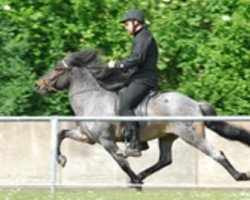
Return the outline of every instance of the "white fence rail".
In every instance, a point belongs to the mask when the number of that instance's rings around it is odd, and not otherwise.
[[[161,116],[147,117],[127,117],[115,116],[117,117],[111,116],[92,116],[78,117],[74,116],[70,117],[61,116],[41,117],[19,116],[15,116],[11,117],[5,116],[0,117],[0,122],[14,122],[18,121],[27,122],[32,122],[37,121],[42,122],[46,121],[50,122],[51,126],[51,181],[50,188],[52,193],[56,192],[57,180],[57,176],[56,178],[57,172],[57,141],[58,123],[64,121],[88,121],[86,122],[95,121],[117,121],[115,122],[122,121],[250,121],[250,116],[210,116],[206,117],[200,116],[177,116],[165,117]]]
[[[250,120],[250,116],[205,116],[207,117],[201,116],[161,116],[145,117],[141,117],[137,116],[133,117],[127,116],[129,117],[113,116],[82,116],[84,117],[70,116],[67,117],[63,116],[56,116],[44,117],[40,117],[20,116],[22,117],[17,116],[9,117],[10,116],[2,117],[4,116],[0,117],[0,121],[51,121],[52,119],[56,119],[59,121],[248,121]]]

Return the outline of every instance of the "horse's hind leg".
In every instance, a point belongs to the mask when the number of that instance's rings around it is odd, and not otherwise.
[[[61,154],[61,145],[62,141],[66,138],[70,138],[77,141],[87,143],[91,143],[88,137],[79,130],[81,129],[75,129],[65,130],[66,129],[62,130],[57,134],[57,158],[58,164],[60,164],[63,168],[66,164],[67,160],[65,156]]]
[[[194,146],[200,150],[205,154],[209,156],[222,165],[229,173],[234,179],[238,181],[243,180],[250,180],[250,177],[246,174],[248,173],[241,173],[237,171],[229,161],[221,150],[217,149],[213,146],[203,137],[199,135],[192,135],[194,136],[192,140],[192,141],[181,138],[183,139],[190,144]]]
[[[177,137],[177,136],[170,134],[172,135],[168,135],[159,139],[159,144],[160,156],[158,162],[152,166],[141,172],[140,172],[138,176],[142,180],[159,170],[163,168],[172,163],[172,145],[175,140]]]

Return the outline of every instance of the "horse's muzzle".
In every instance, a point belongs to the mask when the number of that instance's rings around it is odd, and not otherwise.
[[[46,94],[46,90],[45,87],[46,89],[44,82],[41,80],[37,80],[39,81],[36,81],[34,88],[34,90],[38,93],[42,95]]]

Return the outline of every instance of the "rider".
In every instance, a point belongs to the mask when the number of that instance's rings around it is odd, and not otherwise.
[[[143,99],[149,92],[151,90],[157,88],[157,68],[156,68],[158,56],[158,51],[157,44],[154,38],[151,33],[147,30],[145,22],[144,15],[141,11],[136,9],[132,9],[127,12],[124,17],[121,21],[125,26],[125,28],[129,35],[134,37],[132,50],[131,55],[127,58],[123,60],[116,62],[112,60],[108,64],[108,68],[118,68],[122,70],[127,70],[129,76],[127,85],[124,91],[120,97],[120,103],[119,114],[122,116],[134,116],[133,110]],[[126,145],[125,156],[134,156],[136,157],[141,156],[141,147],[139,139],[138,126],[136,122],[121,122],[124,129],[125,141]]]

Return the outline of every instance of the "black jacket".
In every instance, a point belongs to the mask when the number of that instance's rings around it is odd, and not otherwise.
[[[116,63],[115,67],[121,69],[128,70],[129,77],[128,82],[129,84],[133,81],[137,81],[155,88],[157,87],[157,68],[158,50],[156,42],[154,38],[150,32],[145,28],[143,28],[138,32],[137,32],[134,38],[133,45],[130,57],[121,61]]]

